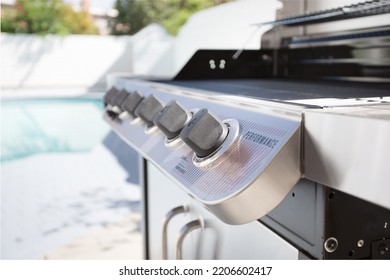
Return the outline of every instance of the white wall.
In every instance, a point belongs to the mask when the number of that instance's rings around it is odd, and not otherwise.
[[[132,36],[134,64],[133,65],[133,73],[139,75],[171,76],[173,76],[175,70],[173,62],[174,58],[174,45],[176,38],[173,37],[167,34],[166,30],[158,24],[151,24]]]
[[[119,36],[72,35],[64,37],[56,36],[16,35],[1,33],[1,90],[20,89],[65,89],[96,90],[105,90],[106,73],[119,72],[142,74],[169,75],[172,71],[172,46],[173,38],[167,35],[163,28],[155,24],[146,27],[140,32],[133,36]]]
[[[75,35],[63,37],[55,36],[48,36],[42,37],[34,35],[13,35],[1,33],[1,89],[26,88],[57,88],[61,87],[76,88],[98,88],[105,82],[105,75],[108,70],[124,72],[128,72],[132,70],[132,62],[131,41],[129,37],[107,37],[97,36]]]

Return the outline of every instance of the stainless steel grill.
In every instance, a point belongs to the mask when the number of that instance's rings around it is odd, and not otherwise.
[[[382,249],[390,247],[390,194],[387,162],[390,155],[390,140],[389,35],[388,26],[378,26],[342,33],[294,34],[288,37],[277,29],[272,30],[262,38],[266,41],[277,38],[279,48],[243,52],[237,57],[234,50],[199,50],[173,80],[153,80],[115,75],[111,77],[113,87],[107,93],[105,119],[119,135],[145,159],[141,162],[144,171],[145,249],[147,258],[276,258],[288,258],[296,252],[300,258],[338,259],[353,258],[390,258],[389,252]],[[372,1],[364,3],[298,17],[276,20],[273,26],[313,23],[363,16],[367,18],[388,12],[388,1]],[[174,250],[168,245],[174,243],[174,232],[177,236]],[[268,246],[268,256],[264,254],[264,248]]]

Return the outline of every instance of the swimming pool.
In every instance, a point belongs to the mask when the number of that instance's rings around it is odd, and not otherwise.
[[[110,129],[102,120],[102,113],[103,107],[101,99],[97,98],[73,98],[43,98],[16,100],[2,100],[1,105],[1,163],[7,162],[38,154],[46,153],[73,152],[81,152],[88,151],[103,139]]]
[[[130,227],[118,229],[116,222],[129,224],[128,218],[139,217],[141,192],[138,184],[138,155],[130,150],[110,129],[102,119],[102,103],[100,98],[47,98],[2,100],[1,109],[1,245],[0,258],[5,259],[82,258],[96,258],[105,254],[107,248],[126,248],[118,251],[127,258],[131,249],[131,242],[119,241],[115,232],[112,240],[95,238],[95,232],[103,228],[114,228],[116,232],[127,235],[137,224],[130,222]],[[137,244],[137,254],[141,257],[141,245]],[[110,249],[105,258],[113,258]],[[68,255],[63,255],[64,248],[68,248]],[[134,230],[134,234],[140,235],[139,230]]]

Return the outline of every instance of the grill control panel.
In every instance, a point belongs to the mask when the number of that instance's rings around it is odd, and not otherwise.
[[[104,97],[105,109],[104,118],[121,137],[144,157],[156,165],[160,170],[174,181],[186,192],[199,201],[210,211],[223,221],[230,224],[242,224],[261,218],[277,206],[301,177],[300,148],[301,113],[291,110],[268,106],[249,104],[225,99],[207,92],[195,91],[184,92],[181,88],[149,82],[122,80],[120,88],[110,88]]]

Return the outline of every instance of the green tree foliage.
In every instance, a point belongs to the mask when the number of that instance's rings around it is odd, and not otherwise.
[[[75,12],[70,6],[65,4],[60,0],[38,0],[34,1],[28,0],[18,0],[16,3],[16,9],[4,11],[1,20],[1,32],[20,33],[55,34],[63,35],[70,34],[97,34],[97,29],[89,15],[84,12]]]
[[[118,16],[110,22],[111,33],[115,35],[134,34],[150,23],[155,22],[162,24],[171,34],[176,35],[182,26],[192,14],[203,9],[208,8],[223,3],[231,1],[232,0],[116,0],[114,8],[118,10]]]

